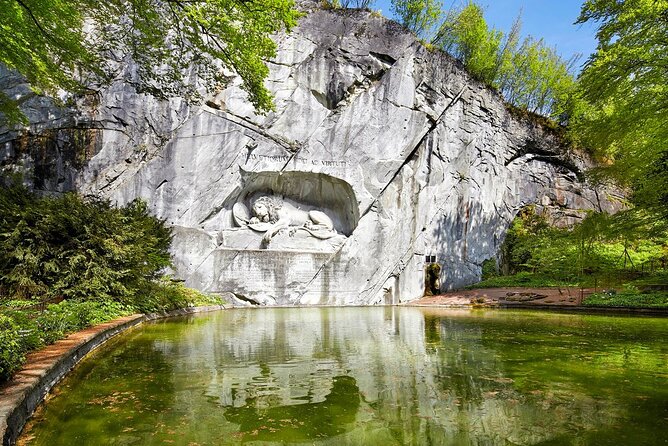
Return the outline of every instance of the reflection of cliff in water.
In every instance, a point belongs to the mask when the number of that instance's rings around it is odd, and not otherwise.
[[[312,420],[329,417],[326,410],[331,410],[330,400],[347,388],[355,402],[355,415],[346,414],[346,424],[356,420],[357,427],[346,435],[397,444],[410,444],[421,438],[436,444],[503,444],[508,441],[524,444],[534,444],[574,432],[612,424],[622,416],[623,409],[611,400],[601,400],[591,396],[578,383],[562,377],[532,376],[533,365],[520,362],[521,355],[531,358],[531,352],[524,352],[519,340],[531,319],[502,320],[458,313],[444,317],[413,309],[388,308],[365,311],[342,308],[227,312],[218,316],[227,329],[225,336],[219,334],[214,324],[188,344],[207,351],[200,355],[218,366],[210,375],[207,393],[230,421],[241,424],[241,432],[255,431],[260,426],[271,426],[276,432],[267,431],[266,435],[279,435],[286,430],[299,430],[301,438],[334,435],[341,431]],[[273,424],[268,420],[295,419],[306,422],[300,426]],[[548,344],[551,324],[540,320],[530,323],[539,324]],[[348,376],[353,384],[344,387],[343,375]],[[309,404],[316,408],[312,415],[307,415]],[[281,411],[291,415],[276,419]],[[263,421],[251,422],[256,415]]]
[[[657,432],[665,431],[668,390],[665,372],[668,355],[664,341],[668,335],[668,320],[531,313],[527,312],[479,312],[388,307],[380,308],[324,308],[237,310],[147,325],[96,361],[81,363],[82,381],[61,397],[79,399],[69,406],[52,402],[66,416],[54,416],[34,444],[41,446],[80,444],[83,431],[88,444],[158,444],[174,441],[178,444],[231,444],[259,442],[265,444],[376,445],[580,445],[657,444]]]
[[[314,403],[306,401],[302,404],[283,406],[277,406],[260,409],[256,408],[254,399],[249,399],[243,407],[232,407],[226,409],[224,415],[227,420],[233,423],[239,424],[240,438],[244,440],[273,441],[300,441],[318,439],[323,439],[336,436],[350,430],[351,424],[355,421],[360,403],[359,389],[354,378],[347,376],[335,376],[332,382],[332,388],[323,401]]]

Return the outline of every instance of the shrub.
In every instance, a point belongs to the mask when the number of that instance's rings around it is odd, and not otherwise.
[[[186,287],[181,282],[173,281],[167,278],[161,280],[152,282],[141,293],[142,297],[135,300],[134,307],[137,311],[145,313],[168,311],[196,305],[221,304],[220,298],[204,294],[196,290]]]
[[[171,230],[161,221],[149,215],[146,203],[134,201],[121,208],[113,207],[108,201],[97,199],[85,199],[72,193],[59,197],[37,197],[21,187],[0,188],[0,295],[5,295],[6,299],[43,300],[55,298],[86,300],[92,299],[131,302],[137,292],[159,276],[164,268],[170,266],[169,248],[171,241]]]
[[[37,326],[44,344],[51,344],[64,337],[67,332],[70,325],[63,315],[61,311],[47,310],[40,315],[36,320]]]
[[[21,366],[25,358],[25,354],[19,342],[20,336],[18,326],[10,317],[0,314],[0,381],[4,381],[10,378],[13,373]]]
[[[614,217],[593,213],[589,215],[579,224],[571,228],[552,228],[545,217],[537,213],[534,207],[530,206],[521,211],[511,225],[501,248],[503,263],[501,268],[506,275],[530,273],[537,278],[550,279],[554,282],[564,284],[568,283],[586,285],[601,283],[605,279],[609,282],[613,279],[617,281],[627,280],[637,275],[651,274],[656,279],[665,271],[668,248],[668,239],[665,234],[651,235],[621,230],[615,227]]]
[[[146,204],[138,200],[120,208],[114,207],[107,201],[93,198],[85,199],[75,194],[66,194],[60,197],[39,197],[20,187],[0,188],[0,381],[7,379],[22,363],[26,352],[54,342],[72,332],[137,311],[146,312],[167,311],[192,305],[214,303],[218,300],[189,289],[179,283],[159,279],[164,269],[170,265],[171,230],[162,221],[149,215]],[[45,311],[37,313],[48,301],[61,301],[47,306]]]
[[[485,280],[498,276],[498,267],[497,262],[495,258],[491,258],[486,260],[482,262],[482,279]]]

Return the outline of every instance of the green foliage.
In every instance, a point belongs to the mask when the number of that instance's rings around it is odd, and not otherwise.
[[[470,1],[459,10],[450,11],[440,28],[433,42],[462,61],[473,75],[480,80],[490,85],[498,87],[496,84],[507,53],[502,47],[504,36],[503,32],[495,29],[489,29],[483,15],[483,8],[472,1]]]
[[[570,287],[579,286],[580,282],[564,280],[547,275],[534,273],[527,271],[521,271],[515,274],[495,276],[487,278],[476,284],[466,287],[467,289],[484,288],[496,288],[519,287],[535,288],[546,287]]]
[[[647,274],[640,277],[627,283],[626,285],[635,289],[643,289],[649,286],[657,286],[668,287],[668,269],[664,269],[662,270],[657,269],[655,270],[650,269],[650,270]],[[663,257],[668,258],[668,254]]]
[[[120,60],[130,57],[138,64],[134,81],[140,90],[164,97],[177,95],[196,100],[200,98],[199,88],[213,93],[229,81],[220,65],[235,70],[243,80],[243,87],[258,110],[265,111],[273,108],[270,95],[262,83],[269,72],[264,62],[274,56],[276,47],[270,36],[280,30],[293,28],[299,15],[292,0],[206,0],[188,1],[130,0],[5,0],[0,9],[0,62],[24,75],[37,93],[54,93],[60,89],[74,93],[108,82],[119,74],[121,68],[107,56]],[[11,123],[24,119],[17,107],[22,99],[0,95],[0,113]]]
[[[35,325],[42,339],[43,344],[50,344],[62,338],[68,334],[130,313],[123,305],[116,302],[107,302],[85,301],[76,302],[72,301],[64,301],[60,303],[49,305],[46,310],[38,315],[35,320]]]
[[[547,47],[542,39],[538,40],[528,37],[517,50],[510,54],[510,64],[504,64],[500,73],[499,88],[503,95],[510,103],[524,108],[533,113],[559,118],[569,110],[576,87],[576,81],[571,71],[576,59],[565,61],[556,53],[555,49]]]
[[[64,301],[60,303],[49,305],[44,312],[12,310],[0,308],[0,382],[9,379],[13,373],[21,367],[25,359],[25,353],[52,343],[75,331],[132,313],[129,309],[117,302],[77,301]]]
[[[177,284],[173,284],[166,281],[154,282],[147,283],[141,294],[142,298],[136,300],[135,307],[139,312],[146,313],[168,311],[189,306],[189,300]]]
[[[23,363],[27,352],[55,342],[73,332],[140,311],[148,313],[167,311],[195,305],[213,305],[222,303],[218,297],[205,295],[195,290],[187,288],[182,284],[166,280],[153,282],[143,290],[141,295],[132,306],[112,301],[87,300],[80,301],[66,300],[56,304],[48,305],[43,312],[34,309],[24,310],[11,309],[4,301],[0,311],[0,382],[7,380]]]
[[[195,290],[186,288],[183,284],[166,280],[154,282],[143,291],[151,294],[143,294],[132,307],[118,302],[93,300],[83,301],[66,300],[57,304],[48,305],[45,311],[10,309],[4,302],[0,310],[0,382],[7,380],[23,363],[27,352],[55,342],[73,332],[127,315],[139,310],[147,313],[167,311],[195,305],[213,305],[222,303],[219,298],[205,295]]]
[[[497,262],[495,258],[491,258],[486,260],[482,262],[482,280],[484,281],[498,276],[499,274]]]
[[[17,326],[19,330],[19,334],[16,338],[23,352],[26,352],[43,347],[45,345],[44,338],[37,328],[35,320],[35,313],[30,311],[23,311],[0,309],[0,316],[5,317],[9,317]]]
[[[0,314],[0,382],[7,380],[21,365],[25,358],[25,354],[19,342],[19,327],[10,317]]]
[[[412,31],[420,38],[430,38],[434,29],[438,24],[441,19],[442,11],[442,3],[436,0],[391,0],[391,7],[392,13],[397,17],[399,22],[408,29]]]
[[[494,279],[486,286],[510,286],[518,282],[522,277],[517,274],[524,273],[531,275],[531,283],[523,286],[549,286],[548,281],[557,285],[578,284],[591,286],[599,280],[609,282],[612,278],[616,281],[629,280],[636,275],[665,269],[668,261],[668,234],[653,234],[638,230],[634,232],[618,227],[617,218],[602,214],[592,213],[580,224],[571,229],[563,229],[551,227],[544,218],[536,213],[533,207],[528,207],[519,213],[509,229],[502,247],[503,264],[502,269],[506,277]]]
[[[21,188],[0,188],[0,292],[6,299],[46,300],[54,298],[112,300],[131,304],[140,290],[157,277],[164,268],[170,265],[169,246],[171,242],[171,232],[161,221],[150,216],[145,203],[137,200],[122,208],[115,208],[108,202],[95,199],[85,200],[73,193],[57,198],[38,198]]]
[[[630,188],[632,201],[641,211],[635,216],[643,220],[663,221],[665,231],[668,218],[668,110],[668,38],[668,0],[630,0],[622,2],[610,0],[589,0],[584,3],[579,20],[580,24],[591,21],[598,23],[598,48],[588,61],[580,77],[582,103],[578,104],[571,122],[573,138],[606,161],[607,167],[600,169],[602,175]]]
[[[15,300],[4,300],[3,298],[2,303],[3,307],[6,308],[16,310],[28,309],[31,307],[39,306],[34,301],[17,299]]]
[[[583,306],[600,307],[613,307],[636,308],[668,308],[668,293],[662,292],[646,293],[642,293],[630,291],[614,294],[600,293],[596,293],[589,296],[583,301]]]
[[[432,42],[462,61],[472,75],[488,85],[499,90],[508,102],[527,111],[557,118],[574,107],[572,103],[576,85],[571,69],[576,60],[565,61],[551,48],[547,47],[543,40],[539,40],[529,37],[520,42],[521,23],[518,16],[508,34],[502,31],[489,28],[483,16],[483,8],[472,0],[462,7],[449,12]]]
[[[135,301],[134,308],[138,311],[143,313],[162,312],[193,306],[202,305],[215,305],[224,303],[218,297],[206,295],[196,290],[186,287],[180,282],[176,282],[165,278],[161,280],[149,283],[145,289],[143,289],[141,294],[142,298]]]
[[[144,203],[137,200],[122,208],[115,208],[108,202],[97,199],[84,199],[74,194],[40,198],[20,187],[0,188],[0,349],[0,381],[6,379],[21,365],[26,352],[54,342],[72,332],[138,311],[147,313],[167,311],[194,305],[222,304],[221,299],[186,288],[183,284],[161,278],[162,269],[170,265],[169,246],[172,234],[162,221],[150,216]],[[56,304],[46,305],[53,300],[63,300]]]

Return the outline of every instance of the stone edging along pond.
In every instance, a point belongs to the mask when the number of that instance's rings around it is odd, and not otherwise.
[[[137,314],[121,318],[82,330],[38,351],[30,353],[27,357],[26,365],[10,380],[0,387],[0,436],[3,446],[9,446],[15,443],[27,420],[53,387],[82,359],[90,352],[112,337],[130,328],[137,326],[146,321],[163,318],[224,309],[222,305],[194,307],[163,313],[144,315]]]

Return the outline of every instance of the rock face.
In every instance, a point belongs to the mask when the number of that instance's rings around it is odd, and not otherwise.
[[[275,95],[276,111],[262,117],[254,114],[236,80],[201,106],[190,105],[181,99],[160,100],[137,93],[130,82],[119,80],[95,97],[80,99],[77,109],[59,112],[41,97],[26,101],[32,132],[20,135],[8,131],[0,136],[3,169],[19,171],[35,187],[50,191],[77,190],[85,194],[101,194],[121,204],[139,197],[147,201],[154,213],[173,227],[175,272],[187,285],[209,292],[232,293],[238,300],[269,305],[398,303],[423,295],[426,259],[441,264],[441,288],[445,290],[473,283],[480,277],[482,261],[496,255],[510,221],[523,206],[536,202],[564,225],[578,219],[586,209],[613,211],[615,206],[605,191],[593,189],[578,179],[586,161],[565,155],[557,136],[527,119],[513,117],[498,95],[472,79],[449,55],[427,49],[402,27],[370,12],[312,10],[291,35],[277,37],[279,48],[267,85]]]

